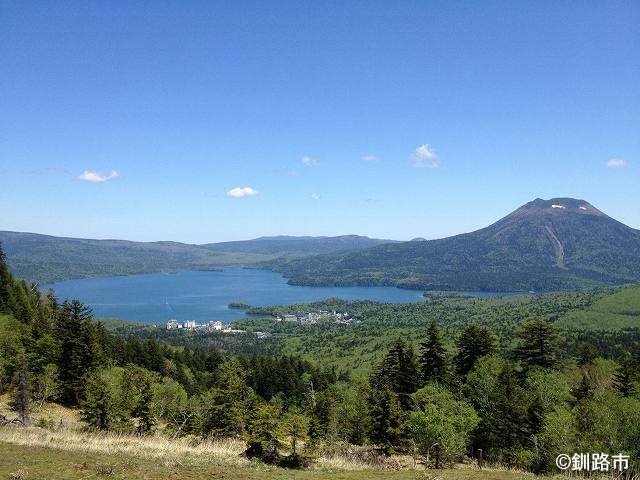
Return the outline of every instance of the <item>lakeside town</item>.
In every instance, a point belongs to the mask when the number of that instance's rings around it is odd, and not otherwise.
[[[334,311],[321,310],[316,312],[305,311],[282,315],[275,318],[275,322],[296,322],[302,325],[310,325],[315,324],[321,321],[325,321],[332,322],[336,324],[350,325],[359,322],[353,318],[346,312],[342,313]]]
[[[279,315],[272,318],[276,322],[285,322],[296,323],[300,325],[312,325],[323,321],[340,325],[350,325],[360,323],[346,312],[341,312],[321,310],[316,312],[308,311],[303,311],[290,314]],[[223,325],[221,321],[211,321],[204,323],[199,323],[193,320],[179,321],[175,319],[169,319],[166,324],[166,330],[176,330],[226,333],[233,334],[247,333],[247,330],[234,329],[229,325]],[[254,332],[258,338],[265,338],[270,336],[271,334],[267,332]]]

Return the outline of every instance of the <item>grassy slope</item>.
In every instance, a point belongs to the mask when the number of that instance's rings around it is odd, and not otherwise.
[[[619,330],[625,328],[640,327],[640,286],[628,286],[610,295],[603,297],[594,302],[594,304],[584,309],[568,312],[561,317],[557,323],[560,328],[569,328],[591,330]]]
[[[112,434],[108,435],[83,432],[76,411],[52,404],[46,404],[32,414],[34,423],[41,419],[53,420],[56,426],[52,431],[36,427],[0,427],[0,479],[31,480],[45,478],[56,479],[94,479],[98,478],[151,480],[168,479],[175,480],[209,478],[236,480],[246,479],[257,480],[285,479],[316,480],[334,479],[351,480],[387,479],[394,480],[434,479],[501,480],[521,480],[534,478],[530,474],[493,470],[479,471],[470,467],[438,471],[437,477],[421,469],[412,469],[410,459],[403,457],[389,459],[389,465],[405,465],[401,470],[390,468],[380,469],[345,456],[320,457],[309,471],[286,470],[247,460],[241,454],[245,444],[237,440],[225,440],[201,443],[188,438],[170,439],[166,437],[142,437]],[[15,417],[7,408],[8,396],[3,394],[0,398],[0,414]],[[58,427],[59,420],[63,418],[63,428]]]
[[[401,480],[437,479],[450,480],[521,480],[534,478],[529,474],[496,470],[455,469],[432,472],[409,470],[393,471],[389,470],[381,471],[372,470],[348,471],[334,469],[302,471],[285,470],[256,464],[244,467],[212,463],[192,464],[175,461],[142,460],[133,456],[114,455],[58,450],[53,447],[32,447],[0,442],[0,478],[31,479],[47,478],[65,480],[104,478],[116,479],[157,480],[164,479],[181,480],[209,478],[235,480],[261,480],[284,479],[315,480],[369,480],[378,479]]]

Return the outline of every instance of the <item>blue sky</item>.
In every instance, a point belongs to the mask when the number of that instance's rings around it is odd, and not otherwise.
[[[44,2],[0,1],[0,228],[79,237],[206,242],[279,234],[315,235],[360,234],[386,238],[441,237],[482,227],[535,197],[572,196],[582,198],[629,225],[640,229],[640,2],[488,2],[292,2]]]

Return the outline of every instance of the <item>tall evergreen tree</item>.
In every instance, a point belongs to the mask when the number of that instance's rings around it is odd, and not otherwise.
[[[153,411],[153,392],[151,383],[144,382],[141,388],[141,392],[139,402],[134,412],[134,413],[139,419],[137,430],[139,434],[147,434],[154,428],[155,422]]]
[[[525,367],[531,367],[538,366],[544,368],[553,368],[556,364],[557,360],[558,340],[557,331],[554,325],[542,319],[535,319],[526,322],[523,326],[518,334],[520,342],[517,352],[517,356]]]
[[[77,301],[64,303],[56,323],[55,337],[60,346],[58,362],[59,374],[62,388],[61,395],[62,402],[71,405],[78,405],[84,394],[86,376],[96,367],[96,357],[97,341],[93,328],[90,324],[91,316],[91,310]]]
[[[493,335],[487,328],[474,325],[469,325],[462,332],[457,342],[457,346],[458,352],[455,358],[455,362],[456,372],[463,377],[474,367],[476,361],[483,356],[491,354],[495,352],[495,339]]]
[[[370,414],[371,424],[369,432],[369,437],[373,443],[381,447],[384,453],[388,454],[392,452],[395,445],[397,444],[403,419],[401,407],[396,395],[392,392],[387,383],[382,378],[382,381],[374,381],[371,386],[370,401]]]
[[[316,392],[315,399],[311,405],[311,409],[309,433],[310,437],[315,440],[322,438],[329,439],[335,437],[336,423],[336,419],[335,415],[336,409],[336,399],[335,394],[331,388],[321,392]]]
[[[593,343],[589,342],[583,342],[579,347],[579,354],[578,363],[580,367],[591,364],[596,357],[597,359],[599,353],[597,347]]]
[[[393,345],[389,352],[385,357],[380,368],[380,374],[386,377],[389,386],[393,392],[397,395],[403,410],[409,410],[412,405],[411,395],[417,390],[419,381],[417,363],[413,347],[407,344],[399,338]]]
[[[9,312],[10,296],[10,286],[12,282],[12,278],[6,263],[6,257],[0,242],[0,312],[7,313]]]
[[[589,399],[593,394],[593,388],[589,377],[587,373],[583,373],[580,385],[572,390],[572,394],[575,398],[578,403],[586,399]]]
[[[91,428],[99,430],[106,431],[113,429],[120,421],[121,414],[116,399],[114,389],[100,372],[93,372],[86,381],[86,393],[83,395],[84,399],[81,404],[81,416],[84,422]]]
[[[420,344],[420,355],[419,360],[423,384],[430,382],[437,382],[443,384],[448,383],[449,377],[448,361],[446,350],[442,341],[439,330],[434,320],[429,326],[427,330],[427,337],[424,342]]]
[[[13,388],[9,406],[18,414],[18,417],[23,424],[28,425],[30,421],[30,388],[29,370],[26,357],[23,355],[20,359],[16,371],[14,375]]]
[[[496,397],[493,402],[494,406],[490,421],[493,424],[491,428],[493,432],[493,448],[502,450],[506,457],[507,462],[512,462],[510,455],[518,449],[526,445],[531,421],[526,394],[523,388],[519,385],[517,376],[510,364],[506,364],[498,377]]]
[[[621,396],[626,397],[633,395],[634,391],[634,386],[632,380],[632,369],[630,359],[626,359],[622,361],[614,375],[614,380],[613,385],[615,389]]]
[[[205,435],[222,436],[227,437],[241,435],[245,431],[247,415],[247,401],[250,389],[246,386],[247,374],[245,369],[237,359],[227,359],[220,368],[217,385],[209,392],[206,401],[202,432]]]

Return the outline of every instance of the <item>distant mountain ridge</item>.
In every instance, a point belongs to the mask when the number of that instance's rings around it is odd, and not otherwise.
[[[282,236],[260,237],[252,240],[223,242],[203,245],[202,246],[215,252],[238,252],[274,255],[275,254],[293,254],[304,255],[357,250],[394,242],[393,240],[384,240],[355,235],[344,235],[335,237],[321,236],[316,237],[308,236]]]
[[[334,237],[263,237],[253,240],[196,245],[170,241],[138,242],[123,240],[103,240],[62,237],[22,232],[0,231],[0,242],[7,256],[8,264],[16,277],[30,281],[50,282],[72,278],[118,275],[184,270],[210,270],[231,266],[254,266],[258,263],[283,257],[298,258],[302,256],[355,250],[379,245],[388,241],[353,235]]]
[[[392,285],[409,288],[449,290],[520,291],[546,291],[640,282],[640,231],[627,226],[608,216],[584,200],[569,198],[556,198],[544,200],[538,198],[522,206],[490,226],[473,232],[436,240],[406,242],[383,245],[356,252],[322,255],[295,260],[270,262],[269,266],[283,273],[292,284],[315,285]]]

